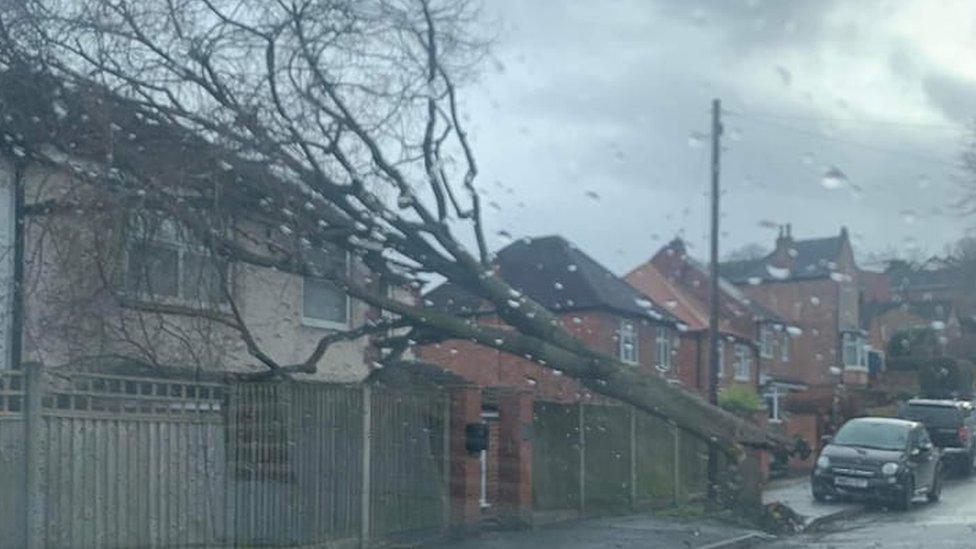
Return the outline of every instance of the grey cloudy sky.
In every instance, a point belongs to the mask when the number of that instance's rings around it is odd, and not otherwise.
[[[723,167],[723,247],[726,251],[753,241],[770,245],[776,234],[769,224],[792,222],[795,237],[827,236],[848,225],[858,252],[893,249],[910,254],[915,247],[938,253],[975,221],[956,214],[950,205],[958,200],[961,174],[957,166],[969,122],[976,114],[976,4],[970,1],[642,0],[487,0],[486,11],[502,24],[494,58],[480,82],[464,90],[481,168],[480,186],[499,209],[489,208],[486,217],[494,246],[505,245],[504,230],[516,237],[561,233],[614,270],[624,272],[646,258],[675,234],[685,234],[697,256],[705,255],[707,223],[707,146],[700,141],[708,127],[707,111],[712,97],[721,97],[726,114]],[[823,185],[823,174],[834,167],[848,176],[849,185]]]

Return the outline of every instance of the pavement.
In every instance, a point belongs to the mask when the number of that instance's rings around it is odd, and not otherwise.
[[[905,512],[891,511],[881,507],[870,507],[851,518],[843,517],[814,530],[792,537],[778,539],[762,545],[762,549],[792,549],[796,548],[835,549],[890,548],[896,549],[938,548],[976,548],[976,477],[967,479],[947,479],[942,495],[942,501],[935,503],[926,503],[924,497],[918,499],[911,509]]]
[[[533,529],[520,531],[486,531],[475,538],[442,541],[431,547],[448,547],[466,549],[533,549],[553,547],[572,549],[607,548],[645,548],[649,547],[703,549],[728,549],[753,546],[758,542],[771,538],[764,533],[706,518],[667,517],[644,515],[635,515],[622,517],[599,518],[551,524]]]
[[[766,486],[763,492],[763,504],[778,502],[784,504],[802,517],[804,531],[816,528],[835,520],[853,517],[863,512],[865,508],[862,504],[853,502],[817,502],[813,499],[810,488],[809,476],[773,481]]]

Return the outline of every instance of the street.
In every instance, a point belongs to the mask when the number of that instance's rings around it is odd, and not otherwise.
[[[944,489],[941,502],[934,504],[924,503],[921,497],[909,512],[888,511],[882,508],[870,508],[863,514],[849,520],[841,520],[823,528],[819,531],[779,540],[763,545],[764,548],[859,548],[871,547],[884,548],[949,547],[970,548],[976,546],[976,477],[966,479],[947,479]]]

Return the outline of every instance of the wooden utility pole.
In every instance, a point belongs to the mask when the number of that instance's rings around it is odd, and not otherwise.
[[[720,209],[719,204],[720,140],[722,129],[720,120],[721,106],[719,98],[712,101],[711,152],[711,219],[710,252],[709,309],[709,322],[708,337],[709,341],[708,400],[710,404],[717,405],[717,394],[719,378],[718,350],[719,340],[718,326],[719,322],[719,285],[718,254]],[[708,445],[708,500],[714,507],[718,502],[719,471],[718,462],[718,450],[713,443]]]

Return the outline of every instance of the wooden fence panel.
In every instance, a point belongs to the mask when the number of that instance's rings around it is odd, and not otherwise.
[[[0,533],[0,548],[20,548],[26,546],[24,511],[26,507],[25,460],[24,444],[25,440],[24,396],[24,379],[21,372],[13,371],[0,371]]]
[[[283,383],[240,384],[233,386],[229,416],[229,491],[233,513],[230,528],[235,542],[245,544],[302,545],[357,538],[359,534],[363,440],[360,427],[363,410],[362,388],[344,385]]]
[[[395,533],[401,535],[422,534],[439,531],[445,527],[448,475],[444,432],[448,428],[447,415],[447,393],[432,390],[415,392],[374,389],[371,397],[370,454],[370,538],[387,537]]]

